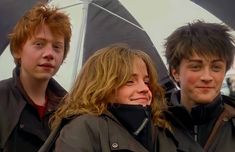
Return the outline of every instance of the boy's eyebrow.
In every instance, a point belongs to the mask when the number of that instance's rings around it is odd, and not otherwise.
[[[211,62],[223,62],[225,60],[223,59],[216,59]]]
[[[64,43],[59,41],[55,41],[54,43],[58,45],[64,46]]]
[[[45,41],[47,39],[40,37],[34,37],[33,40],[38,40]]]
[[[187,59],[188,62],[202,62],[202,60],[200,59]]]
[[[41,37],[34,37],[34,41],[37,40],[44,41],[48,41],[48,39]],[[64,42],[62,41],[56,40],[52,40],[55,42],[53,43],[62,44],[63,46]]]
[[[190,62],[204,62],[200,59],[187,59],[189,63]],[[225,60],[221,59],[216,59],[212,60],[212,62],[223,62]]]

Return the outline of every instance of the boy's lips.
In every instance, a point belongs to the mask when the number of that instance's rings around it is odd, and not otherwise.
[[[198,90],[202,93],[207,93],[213,90],[214,90],[215,87],[209,86],[200,86],[202,87],[197,87]]]
[[[40,64],[39,66],[41,69],[42,70],[45,72],[50,72],[54,71],[55,68],[56,67],[49,63],[42,63],[44,64]]]
[[[54,68],[54,66],[52,64],[48,63],[43,63],[45,64],[41,64],[38,66],[43,67],[50,68]]]
[[[207,89],[211,89],[215,87],[211,86],[198,86],[197,88]]]

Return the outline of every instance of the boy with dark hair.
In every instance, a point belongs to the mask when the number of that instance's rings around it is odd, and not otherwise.
[[[235,150],[235,136],[234,132],[235,126],[235,101],[227,96],[221,95],[220,90],[226,73],[232,65],[234,58],[234,43],[232,35],[229,33],[230,29],[225,25],[213,23],[206,23],[202,21],[197,21],[184,26],[183,26],[174,31],[166,40],[165,46],[166,50],[165,54],[169,67],[170,74],[179,86],[180,90],[172,94],[171,101],[172,105],[169,106],[168,119],[173,123],[176,138],[179,142],[179,146],[178,148],[184,151],[198,151],[229,152]]]

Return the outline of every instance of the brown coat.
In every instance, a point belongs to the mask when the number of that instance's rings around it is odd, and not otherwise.
[[[56,146],[55,151],[62,152],[74,152],[78,151],[95,152],[127,151],[134,152],[147,152],[149,151],[133,137],[119,122],[111,113],[106,113],[101,116],[94,116],[86,114],[77,117],[72,120],[66,125],[62,129],[59,136],[56,141]],[[176,152],[175,140],[169,131],[164,131],[160,129],[156,128],[156,134],[154,135],[156,138],[155,142],[153,143],[155,147],[154,152]],[[49,150],[48,147],[55,138],[55,132],[59,132],[55,130],[50,136],[39,152],[45,152],[52,151],[52,149]],[[165,146],[161,147],[162,143]]]

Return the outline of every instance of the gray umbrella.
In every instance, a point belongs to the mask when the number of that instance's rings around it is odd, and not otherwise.
[[[83,62],[96,50],[113,43],[125,43],[129,44],[132,48],[144,50],[148,54],[152,57],[158,72],[159,76],[159,81],[168,93],[169,92],[176,87],[169,77],[167,69],[160,56],[154,45],[148,35],[137,21],[118,0],[95,0],[90,3],[88,9],[88,14],[86,26],[86,30],[84,44]]]
[[[233,0],[190,0],[192,1],[198,5],[202,7],[211,13],[216,16],[222,21],[228,25],[232,28],[235,29],[235,1]]]
[[[9,33],[12,29],[21,16],[25,13],[25,11],[32,7],[38,0],[1,0],[0,3],[0,56],[8,44],[9,40],[8,39],[8,35]]]

